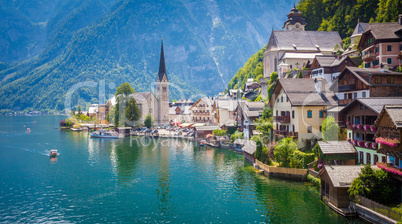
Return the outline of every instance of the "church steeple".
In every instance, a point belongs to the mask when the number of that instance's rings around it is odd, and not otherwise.
[[[304,28],[307,23],[306,22],[304,18],[302,17],[301,16],[302,13],[296,8],[295,1],[293,7],[291,10],[291,12],[286,16],[288,17],[287,21],[285,21],[283,28],[286,30],[291,30],[304,31]]]
[[[161,39],[161,48],[160,61],[158,77],[158,81],[162,81],[164,78],[165,77],[166,77],[166,81],[168,81],[166,71],[165,61],[164,54],[163,43],[163,39]]]

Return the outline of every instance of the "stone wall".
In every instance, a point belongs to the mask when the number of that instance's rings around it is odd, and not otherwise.
[[[351,202],[351,206],[354,208],[357,213],[359,217],[371,223],[378,224],[395,224],[398,222],[387,217],[372,210],[360,205],[356,204],[353,202]]]

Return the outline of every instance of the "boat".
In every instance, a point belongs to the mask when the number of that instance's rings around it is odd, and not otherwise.
[[[74,131],[78,132],[83,130],[84,129],[80,127],[78,128],[71,128],[72,131]]]
[[[200,146],[203,147],[206,143],[206,141],[205,140],[201,140],[200,142]]]
[[[57,150],[55,149],[51,149],[50,152],[50,156],[52,157],[56,157],[57,155]]]
[[[90,133],[90,137],[95,138],[105,138],[116,139],[120,139],[124,137],[124,135],[122,134],[117,133],[119,132],[109,130],[105,130],[101,129],[102,130],[92,132]]]

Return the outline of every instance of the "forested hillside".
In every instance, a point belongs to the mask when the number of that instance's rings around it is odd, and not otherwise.
[[[258,80],[263,77],[263,54],[267,46],[266,46],[261,49],[255,54],[251,57],[249,59],[242,68],[239,69],[229,83],[227,89],[237,89],[239,88],[244,89],[244,86],[248,78],[253,78]]]
[[[396,22],[398,19],[398,14],[402,13],[402,1],[398,0],[301,0],[297,6],[297,7],[301,12],[307,23],[306,30],[334,31],[338,31],[342,38],[350,36],[355,28],[358,21],[363,22]]]
[[[150,91],[158,70],[161,37],[163,36],[167,70],[172,89],[171,100],[182,97],[181,93],[175,90],[176,86],[182,90],[185,98],[198,93],[213,95],[224,89],[232,76],[245,61],[267,41],[272,25],[281,26],[278,16],[285,16],[293,1],[287,0],[274,5],[272,1],[257,0],[252,2],[244,0],[234,2],[226,0],[198,1],[194,0],[145,1],[133,0],[68,0],[49,2],[49,0],[16,0],[7,5],[7,12],[14,10],[17,14],[11,14],[8,22],[18,15],[26,20],[28,24],[40,24],[42,28],[36,30],[27,26],[27,34],[15,24],[7,23],[1,31],[0,42],[9,43],[10,49],[8,56],[22,52],[20,56],[12,58],[30,58],[21,62],[13,60],[0,60],[0,97],[4,100],[0,101],[0,109],[22,110],[27,109],[44,109],[63,110],[66,93],[76,84],[82,82],[98,82],[103,80],[106,84],[106,95],[114,92],[114,87],[128,81],[138,91]],[[79,89],[73,97],[73,105],[86,105],[91,102],[96,102],[99,94],[99,87],[87,87]],[[46,37],[42,42],[29,39],[30,33],[44,32]],[[32,9],[28,6],[34,7],[36,2],[48,3],[51,10],[44,6],[37,19],[33,17],[42,8]],[[32,57],[37,51],[31,54],[17,50],[17,46],[28,51],[34,45],[39,52],[37,56]],[[25,39],[9,38],[13,30],[17,30]]]

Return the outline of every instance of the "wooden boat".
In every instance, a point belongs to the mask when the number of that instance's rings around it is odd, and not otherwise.
[[[90,133],[90,137],[95,138],[103,138],[116,139],[120,139],[124,137],[124,135],[119,133],[115,131],[105,130],[101,129],[101,130]]]
[[[200,146],[203,147],[206,143],[206,141],[205,140],[201,140],[200,142]]]
[[[74,131],[78,132],[83,130],[84,129],[80,127],[78,128],[71,128],[72,131]]]
[[[57,150],[55,149],[51,149],[50,152],[50,157],[56,157],[57,155]]]

